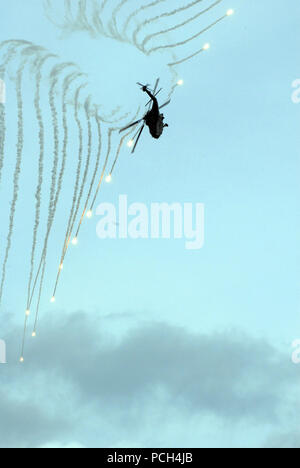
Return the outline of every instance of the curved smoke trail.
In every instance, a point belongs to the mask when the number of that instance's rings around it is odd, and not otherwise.
[[[102,184],[106,169],[111,151],[111,141],[112,133],[117,130],[119,129],[117,128],[110,128],[108,131],[108,144],[106,157],[102,171],[98,185],[92,202],[90,208],[91,211],[93,211],[96,200]],[[80,227],[80,225],[78,229],[79,231]]]
[[[127,30],[131,21],[136,17],[142,12],[148,9],[166,1],[167,0],[156,0],[152,2],[152,3],[144,5],[140,7],[136,10],[130,15],[128,17],[123,27],[122,33],[126,38],[127,34]]]
[[[194,21],[206,13],[214,8],[224,0],[218,0],[213,3],[213,4],[184,21],[174,26],[155,33],[150,34],[146,36],[141,45],[141,46],[144,52],[145,51],[145,47],[148,42],[158,36],[169,33],[180,28],[181,28]],[[151,50],[146,53],[148,54],[151,53]]]
[[[65,238],[63,250],[62,252],[61,263],[63,262],[68,243],[72,232],[77,214],[75,211],[79,189],[80,177],[81,173],[83,149],[83,130],[79,116],[78,112],[79,100],[80,91],[85,88],[87,84],[83,84],[76,90],[75,97],[74,114],[75,120],[77,124],[79,137],[79,145],[78,160],[74,190],[72,204],[68,224],[67,230]]]
[[[95,118],[97,126],[98,136],[98,150],[96,160],[96,162],[93,174],[90,186],[86,200],[83,212],[83,217],[86,212],[87,212],[88,206],[92,192],[98,171],[100,163],[101,154],[102,146],[101,125],[99,116],[96,111]],[[76,235],[77,238],[79,234],[79,230],[78,228]]]
[[[165,12],[161,14],[151,18],[149,18],[144,21],[138,25],[133,34],[133,41],[136,46],[140,49],[142,50],[141,46],[138,43],[137,37],[140,32],[142,29],[150,24],[155,22],[163,18],[173,16],[177,14],[185,11],[202,2],[204,0],[194,0],[194,1],[185,6],[177,8],[171,11]]]
[[[115,8],[112,12],[112,18],[109,24],[109,29],[112,35],[120,40],[124,40],[120,34],[118,30],[117,20],[117,16],[122,7],[130,0],[121,0],[121,1]]]
[[[91,95],[86,100],[84,105],[87,123],[88,131],[88,146],[86,163],[79,197],[77,203],[78,210],[76,210],[78,213],[86,184],[89,170],[90,166],[90,162],[92,151],[92,133],[91,116],[90,112],[91,100]],[[55,297],[58,285],[58,283],[62,269],[62,263],[61,263],[57,277],[53,293],[53,298]],[[64,260],[67,250],[69,243],[69,238],[66,244],[66,241],[64,245],[65,245],[62,257],[62,260]],[[84,212],[82,216],[81,221],[82,222],[85,212]],[[79,234],[76,234],[76,238],[77,236]]]
[[[215,21],[205,28],[196,34],[190,37],[185,40],[181,41],[175,43],[156,47],[151,49],[148,53],[148,54],[156,52],[159,50],[163,50],[173,48],[177,48],[177,47],[185,45],[199,37],[206,32],[228,17],[227,13],[220,18]]]
[[[68,223],[68,227],[65,239],[60,263],[62,264],[66,253],[71,233],[73,229],[75,222],[76,217],[76,213],[74,214],[79,188],[80,177],[81,173],[83,149],[83,130],[81,122],[79,116],[79,98],[81,90],[87,86],[87,82],[79,86],[75,93],[74,112],[74,117],[77,124],[79,136],[79,145],[78,160],[75,185],[74,189],[73,200],[69,219]],[[45,257],[43,261],[43,266],[41,278],[40,282],[38,303],[36,310],[34,327],[33,332],[33,336],[35,336],[37,331],[38,318],[39,314],[41,297],[42,292],[44,283],[46,263]],[[59,269],[59,274],[57,280],[58,281],[60,275],[61,269]],[[23,356],[24,347],[22,354]],[[26,326],[25,331],[26,333]]]
[[[18,126],[17,149],[16,163],[15,168],[13,180],[13,196],[11,205],[8,236],[7,237],[7,242],[4,260],[2,268],[2,275],[0,289],[0,304],[3,296],[3,291],[6,278],[6,269],[10,251],[12,242],[14,224],[16,209],[17,202],[18,200],[19,182],[21,170],[23,147],[24,141],[23,118],[23,109],[22,88],[22,84],[23,72],[27,61],[24,60],[17,72],[16,85],[17,102],[18,110]]]
[[[80,221],[78,230],[77,230],[75,238],[77,239],[79,234],[80,229],[84,217],[87,212],[88,205],[89,201],[99,168],[101,155],[102,145],[101,126],[101,122],[99,117],[96,112],[95,119],[97,124],[98,138],[98,148],[95,167],[92,178],[90,186],[83,211]],[[73,223],[72,227],[69,226],[68,229],[64,244],[64,248],[62,254],[60,266],[57,275],[53,293],[53,297],[55,297],[57,290],[59,281],[62,271],[61,265],[62,266],[66,256],[69,245],[72,232],[73,231],[74,223]],[[75,223],[76,216],[75,214],[74,221]]]
[[[22,45],[30,45],[31,43],[27,41],[19,41],[5,41],[0,44],[0,51],[4,47],[8,45],[8,50],[4,57],[4,61],[0,64],[0,78],[3,82],[3,86],[5,87],[5,78],[6,68],[9,63],[17,51],[18,47]],[[5,102],[0,102],[0,184],[2,179],[2,174],[4,163],[5,142],[6,134],[6,121]],[[5,93],[5,89],[2,89],[3,93]],[[2,97],[5,98],[5,96]]]
[[[88,129],[88,147],[86,163],[84,171],[83,178],[81,186],[80,193],[77,205],[76,213],[76,217],[79,211],[81,202],[86,184],[88,175],[92,150],[92,136],[91,121],[90,110],[91,100],[91,96],[89,96],[86,100],[84,105],[87,123]],[[84,213],[81,218],[82,221],[84,215]]]
[[[31,290],[32,281],[33,277],[35,256],[36,252],[37,238],[40,221],[41,205],[41,194],[43,182],[44,164],[44,147],[45,143],[44,138],[44,125],[41,106],[40,105],[40,93],[42,74],[42,68],[46,61],[51,58],[55,58],[55,55],[51,54],[48,54],[42,58],[38,59],[36,77],[36,88],[34,102],[39,129],[39,143],[40,151],[38,165],[38,181],[35,195],[36,203],[36,210],[34,227],[33,234],[33,240],[31,258],[31,264],[29,280],[28,285],[28,292],[27,309],[29,309],[29,305]]]
[[[44,242],[40,263],[36,275],[29,302],[29,308],[30,308],[43,264],[47,256],[48,243],[54,220],[62,183],[65,168],[64,153],[61,168],[57,182],[57,175],[59,160],[59,140],[58,113],[55,104],[55,91],[58,81],[60,75],[66,68],[75,66],[73,63],[64,63],[55,66],[50,73],[51,83],[49,93],[49,103],[51,111],[54,140],[54,152],[52,172],[50,191],[50,197],[48,211],[48,215],[47,230]],[[63,108],[65,104],[63,100]],[[56,188],[56,183],[57,185],[57,191]]]

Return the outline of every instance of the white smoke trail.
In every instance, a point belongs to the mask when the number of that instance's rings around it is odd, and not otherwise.
[[[95,118],[97,124],[98,136],[98,150],[96,159],[96,163],[93,174],[90,186],[86,200],[83,212],[83,217],[87,210],[88,206],[92,192],[94,186],[100,163],[101,154],[102,146],[101,125],[99,116],[96,111]],[[80,228],[82,222],[82,218],[76,233],[76,237],[78,237]]]
[[[163,50],[173,48],[177,48],[177,47],[185,45],[199,37],[206,32],[228,17],[228,15],[226,14],[212,23],[207,27],[202,30],[196,34],[186,39],[186,40],[175,43],[162,46],[159,46],[152,49],[148,52],[148,54],[156,52],[159,50]],[[198,54],[196,53],[197,54],[193,54],[193,56]],[[188,59],[189,58],[185,59],[188,60]]]
[[[117,130],[119,130],[116,128],[110,128],[108,131],[108,144],[106,157],[102,171],[98,185],[90,208],[92,212],[94,207],[94,206],[99,192],[102,184],[106,169],[111,151],[111,141],[112,133]]]
[[[86,100],[84,105],[87,123],[88,129],[88,149],[86,162],[83,177],[79,196],[77,204],[76,213],[76,217],[77,217],[80,207],[80,205],[83,195],[87,180],[90,163],[92,148],[92,137],[91,118],[90,114],[91,96],[89,96]]]
[[[26,41],[10,40],[12,41],[5,41],[0,44],[0,51],[4,47],[8,45],[8,50],[4,57],[4,59],[0,66],[0,78],[5,84],[5,78],[6,68],[9,63],[17,51],[18,47],[31,44],[30,42]],[[2,179],[2,174],[4,163],[5,142],[6,134],[6,120],[5,103],[0,102],[0,107],[0,184]]]
[[[37,331],[37,327],[39,315],[41,299],[43,288],[44,281],[45,277],[46,265],[46,261],[44,261],[42,271],[40,283],[38,298],[36,310],[35,319],[33,330],[33,335],[31,336],[35,336]],[[21,355],[23,356],[24,354],[24,344],[23,347]],[[25,325],[25,334],[26,332],[26,323]],[[24,342],[26,340],[23,340],[23,344]]]
[[[173,31],[185,26],[190,23],[194,21],[206,13],[214,8],[224,0],[217,0],[217,1],[213,3],[213,4],[189,18],[183,22],[174,26],[155,33],[149,34],[143,41],[141,45],[142,48],[145,52],[145,47],[148,42],[156,37]],[[151,49],[147,54],[151,53]]]
[[[104,26],[101,19],[101,8],[99,5],[98,0],[93,0],[93,9],[92,22],[95,28],[95,31],[99,34],[101,34],[106,35]],[[94,31],[92,28],[91,32],[93,33]]]
[[[166,12],[151,18],[146,19],[146,20],[138,25],[133,34],[133,41],[136,46],[140,49],[142,50],[141,46],[138,43],[137,37],[141,30],[146,26],[163,18],[173,16],[177,14],[178,13],[183,12],[202,2],[204,0],[194,0],[194,1],[182,7],[177,8],[171,11]]]
[[[1,303],[3,295],[4,286],[6,278],[6,269],[10,251],[11,247],[16,209],[18,199],[19,185],[19,181],[21,169],[24,138],[23,121],[23,109],[22,88],[22,84],[23,72],[26,64],[26,60],[25,59],[17,71],[16,84],[16,88],[18,111],[18,128],[17,151],[16,162],[13,180],[13,196],[11,206],[10,214],[9,229],[7,238],[7,242],[4,260],[2,268],[2,275],[0,289],[0,303]]]
[[[109,174],[112,175],[114,171],[116,165],[120,155],[120,152],[124,143],[125,139],[131,135],[136,128],[136,126],[134,126],[121,138],[117,151],[115,158],[113,162],[111,170]],[[135,115],[132,119],[134,121],[135,121],[140,112],[140,107],[139,107],[136,114]]]
[[[122,32],[123,37],[126,37],[127,35],[127,30],[131,21],[136,17],[142,12],[149,8],[154,7],[159,4],[166,1],[167,0],[156,0],[148,4],[144,5],[140,7],[131,14],[130,14],[125,22],[123,27]]]
[[[120,154],[120,152],[124,143],[125,139],[129,137],[129,135],[134,131],[132,130],[136,128],[136,126],[135,126],[121,138],[117,151],[115,159],[114,159],[112,167],[110,171],[110,175],[112,175],[114,171],[116,165],[118,161]]]
[[[112,13],[112,18],[109,24],[109,28],[112,35],[120,40],[124,40],[120,34],[118,30],[117,20],[117,16],[121,9],[129,0],[121,0],[121,1],[115,8]]]
[[[83,130],[78,111],[79,107],[79,98],[81,90],[87,86],[87,83],[83,83],[75,92],[74,113],[75,120],[77,124],[79,132],[79,146],[78,161],[74,191],[73,198],[72,206],[68,223],[68,227],[67,232],[64,243],[61,259],[61,264],[63,263],[64,259],[66,253],[70,235],[73,229],[75,221],[76,215],[74,216],[74,212],[78,194],[79,188],[79,184],[82,164],[83,144]],[[42,274],[40,283],[38,303],[36,311],[34,328],[33,333],[36,334],[40,307],[40,303],[44,282],[46,262],[45,256],[43,262],[44,262]],[[60,268],[59,273],[57,279],[57,283],[59,278],[61,270]],[[26,332],[26,326],[25,329]]]
[[[79,197],[77,203],[76,216],[77,216],[84,191],[86,185],[92,151],[92,133],[91,118],[90,111],[91,95],[86,100],[84,105],[87,122],[88,130],[88,144],[87,157],[85,169]],[[64,242],[64,246],[60,265],[61,266],[66,254],[69,243],[69,235],[67,241]],[[59,279],[62,271],[60,267],[57,276],[55,286],[54,285],[53,297],[55,297],[57,290]],[[82,217],[85,215],[83,213]]]
[[[81,171],[82,166],[83,144],[83,130],[79,116],[78,110],[79,106],[79,97],[81,90],[87,86],[87,84],[83,84],[76,90],[75,97],[74,112],[75,120],[77,124],[79,136],[79,145],[78,160],[74,190],[72,203],[65,240],[61,259],[61,263],[63,262],[66,250],[68,245],[69,239],[73,230],[74,225],[76,217],[75,209],[77,201],[77,197],[79,192],[79,187]]]
[[[40,263],[35,278],[34,284],[31,293],[29,304],[29,309],[31,305],[43,263],[46,259],[49,239],[54,220],[58,201],[60,194],[60,190],[64,173],[65,162],[63,160],[58,181],[57,180],[57,175],[59,159],[59,138],[58,115],[55,104],[55,91],[60,74],[68,67],[73,67],[74,63],[63,63],[55,66],[50,73],[51,83],[49,93],[49,103],[51,111],[54,140],[54,153],[52,171],[48,212],[47,232],[46,232]],[[56,188],[56,182],[57,184],[57,191]],[[64,99],[63,104],[64,106]]]
[[[63,176],[65,169],[66,162],[67,156],[68,134],[67,115],[67,105],[66,100],[68,91],[70,86],[74,80],[82,76],[82,73],[74,72],[66,77],[64,80],[63,89],[63,124],[64,132],[63,155],[63,159],[61,172],[57,190],[59,194],[62,187]],[[33,273],[34,265],[34,257],[32,257],[32,268],[30,280],[29,284],[31,285]],[[35,234],[33,249],[33,253],[35,252],[36,244],[36,236]],[[30,287],[29,289],[29,295],[28,302],[29,304],[31,294]],[[45,252],[45,262],[47,255],[47,249]],[[58,203],[59,196],[56,199],[56,204]],[[36,226],[36,232],[38,227],[38,222]],[[56,212],[56,206],[55,204],[54,209]]]
[[[198,50],[192,54],[186,57],[176,61],[167,65],[170,67],[174,67],[183,63],[189,60],[190,60],[198,55],[199,55],[205,51],[205,48],[202,47],[202,48]]]
[[[31,287],[33,276],[35,255],[36,253],[37,236],[40,222],[41,202],[41,194],[43,182],[44,164],[44,125],[42,113],[42,110],[40,106],[40,91],[42,75],[42,68],[46,61],[51,58],[56,56],[52,54],[48,54],[41,59],[38,59],[37,65],[36,80],[36,87],[34,103],[36,112],[36,117],[38,122],[39,130],[39,143],[40,151],[38,165],[38,180],[37,187],[35,195],[36,203],[36,210],[34,227],[33,234],[33,240],[31,258],[31,266],[29,279],[28,286],[28,293],[27,308],[29,308],[29,304],[31,291]]]

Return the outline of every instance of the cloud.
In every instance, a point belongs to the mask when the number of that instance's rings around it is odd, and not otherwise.
[[[86,448],[81,444],[76,442],[72,442],[65,445],[59,442],[50,442],[52,443],[47,443],[39,447],[39,448],[44,449],[82,449]]]
[[[300,433],[297,431],[293,432],[286,433],[273,435],[274,436],[269,437],[265,445],[265,448],[276,448],[295,449],[300,448]]]
[[[79,436],[95,427],[101,427],[106,436],[100,440],[107,445],[115,446],[128,435],[133,441],[135,430],[164,420],[164,415],[176,410],[178,418],[210,417],[227,424],[280,424],[281,415],[291,403],[287,396],[290,388],[297,387],[298,376],[289,360],[264,340],[257,340],[237,332],[218,333],[209,335],[194,334],[185,329],[162,323],[142,324],[130,330],[118,340],[100,330],[98,317],[77,313],[70,316],[61,316],[59,321],[53,318],[41,322],[43,337],[37,341],[31,340],[28,346],[22,374],[8,363],[7,386],[13,382],[20,387],[19,393],[5,401],[0,426],[1,441],[9,445],[23,437],[25,444],[39,446],[53,443],[66,447],[70,440],[79,440],[78,445],[88,443]],[[14,338],[7,337],[8,348],[13,346]],[[18,400],[20,392],[26,397],[22,405]],[[59,434],[63,435],[62,442],[56,442]],[[18,413],[16,419],[10,417]],[[9,435],[5,429],[9,425]],[[70,432],[70,425],[75,429]]]
[[[20,388],[20,394],[27,393],[25,401],[20,398],[12,398],[2,391],[0,393],[0,412],[1,416],[0,425],[0,448],[10,447],[19,448],[25,448],[29,445],[37,445],[41,442],[57,435],[65,432],[70,429],[70,425],[68,421],[63,418],[59,414],[51,415],[38,404],[36,404],[34,395],[30,397],[26,388]],[[21,382],[16,381],[16,385]]]

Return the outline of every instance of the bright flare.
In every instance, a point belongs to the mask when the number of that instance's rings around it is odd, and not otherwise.
[[[63,271],[63,266],[64,268],[63,263],[61,263],[59,267],[60,272],[62,269]]]
[[[234,10],[233,9],[229,9],[227,12],[227,16],[232,16],[234,14]]]
[[[128,141],[127,145],[129,148],[133,147],[134,143],[134,142],[132,139]]]
[[[32,335],[32,337],[36,337],[36,332],[33,332]]]
[[[88,210],[86,214],[86,216],[88,219],[92,218],[93,213],[92,212],[91,210]]]
[[[177,83],[178,86],[182,86],[184,84],[184,80],[182,79],[180,79]]]
[[[20,359],[21,364],[22,363],[24,362],[24,358],[22,356]]]
[[[110,173],[106,178],[107,179],[105,179],[107,183],[110,183],[112,181],[112,177]]]
[[[74,246],[78,244],[78,240],[76,236],[72,241],[72,243]]]
[[[30,316],[30,310],[27,309],[26,311],[26,315],[27,317]]]
[[[53,296],[50,301],[52,303],[56,302],[55,301],[55,297]]]
[[[210,49],[210,45],[211,44],[207,43],[203,46],[203,50],[209,50]]]

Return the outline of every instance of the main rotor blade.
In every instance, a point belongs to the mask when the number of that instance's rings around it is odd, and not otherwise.
[[[169,100],[164,104],[161,106],[160,105],[160,109],[161,109],[166,106],[170,104],[171,100],[172,99]]]
[[[132,141],[136,141],[135,140],[137,136],[140,131],[140,127],[134,135],[132,139]]]
[[[137,121],[132,123],[125,127],[120,130],[119,133],[121,133],[126,130],[140,123],[143,119],[141,119]]]
[[[155,97],[161,92],[163,88],[161,88],[157,93],[156,91]],[[146,105],[146,108],[152,101],[151,99]]]
[[[141,84],[143,83],[137,82],[137,84],[143,88],[145,86],[147,89],[149,85],[149,83],[145,85]]]
[[[132,155],[134,153],[137,146],[137,145],[142,133],[145,126],[145,125],[144,123],[140,130],[134,146],[132,151]]]
[[[155,85],[153,92],[154,96],[156,92],[158,87],[159,81],[161,79],[158,78]]]

